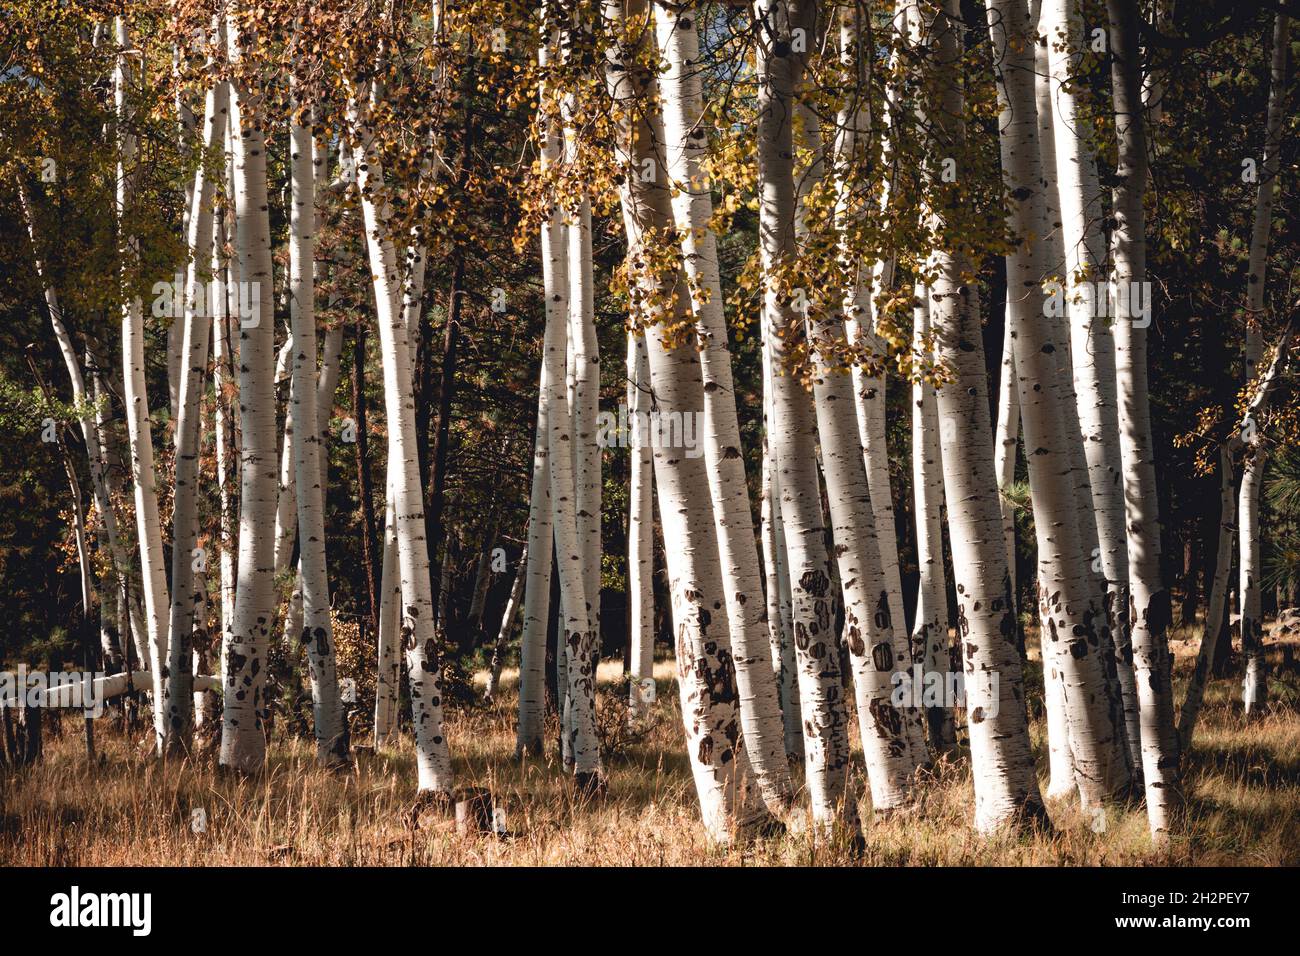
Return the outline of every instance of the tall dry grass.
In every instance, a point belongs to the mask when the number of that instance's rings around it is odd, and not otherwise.
[[[100,763],[88,764],[79,732],[70,730],[50,741],[42,764],[20,771],[0,771],[0,863],[7,865],[608,865],[764,865],[861,863],[867,865],[1190,865],[1293,864],[1300,860],[1300,724],[1294,673],[1275,678],[1274,707],[1266,718],[1248,724],[1241,719],[1236,682],[1213,682],[1186,775],[1186,821],[1166,851],[1153,848],[1140,804],[1113,807],[1107,831],[1095,834],[1070,800],[1051,806],[1056,832],[985,839],[974,834],[970,773],[964,757],[942,763],[920,783],[914,808],[872,821],[868,801],[861,803],[867,841],[865,855],[855,860],[842,844],[815,844],[805,832],[765,838],[743,848],[710,847],[699,825],[670,662],[656,666],[659,705],[644,735],[617,744],[608,760],[609,794],[605,799],[578,799],[554,759],[513,760],[514,674],[509,674],[496,704],[452,713],[448,729],[460,782],[490,789],[506,814],[510,837],[460,835],[452,821],[416,805],[414,755],[408,742],[391,753],[359,756],[351,773],[327,774],[314,766],[309,741],[274,741],[265,774],[250,780],[217,772],[209,758],[161,764],[149,753],[146,730],[133,740],[100,724]],[[601,697],[606,704],[619,685],[619,667],[608,662],[601,667]],[[1189,648],[1175,641],[1180,676],[1190,669]],[[206,811],[206,832],[194,833],[190,821],[195,809]],[[1031,729],[1041,757],[1045,729],[1038,713]],[[858,760],[857,792],[866,791]],[[1032,653],[1030,683],[1037,678]]]

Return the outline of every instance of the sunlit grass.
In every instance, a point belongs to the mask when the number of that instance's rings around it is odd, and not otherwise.
[[[409,739],[389,753],[359,756],[350,774],[330,774],[315,767],[309,742],[275,740],[265,774],[248,780],[215,771],[209,758],[161,764],[150,755],[146,728],[131,740],[101,721],[98,739],[102,760],[91,766],[73,721],[48,742],[44,762],[24,771],[0,773],[0,863],[22,865],[507,865],[648,865],[862,863],[868,865],[1286,864],[1300,861],[1300,717],[1294,705],[1294,675],[1280,675],[1271,714],[1247,724],[1234,704],[1235,682],[1213,682],[1186,774],[1188,808],[1185,823],[1166,850],[1153,848],[1141,804],[1112,807],[1105,833],[1095,833],[1070,799],[1050,805],[1056,832],[982,839],[972,830],[973,796],[966,758],[944,761],[920,782],[913,808],[872,821],[868,800],[861,804],[867,839],[865,855],[854,861],[843,845],[817,844],[803,831],[726,849],[709,846],[698,820],[693,784],[685,754],[671,661],[657,663],[658,704],[645,732],[620,742],[608,758],[609,796],[596,800],[578,798],[553,756],[520,763],[514,759],[515,671],[507,670],[494,705],[450,713],[448,730],[460,783],[489,788],[506,815],[509,838],[459,834],[453,821],[432,810],[417,810],[414,757]],[[602,705],[613,715],[609,697],[622,687],[620,662],[606,661],[600,667]],[[206,833],[193,833],[190,819],[197,808],[206,812]],[[1180,687],[1192,661],[1184,648],[1177,650]],[[1044,728],[1037,718],[1032,729],[1041,756]],[[859,758],[854,780],[859,794],[866,790]],[[548,752],[554,752],[555,725],[548,730]]]

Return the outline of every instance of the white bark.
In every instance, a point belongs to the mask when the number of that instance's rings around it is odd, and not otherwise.
[[[192,636],[196,623],[196,606],[201,606],[202,594],[195,584],[195,574],[206,566],[206,555],[196,554],[198,523],[198,491],[201,430],[200,403],[205,384],[213,313],[203,289],[203,277],[212,263],[215,180],[213,171],[201,165],[194,176],[186,240],[190,258],[186,273],[185,297],[180,349],[181,361],[176,407],[171,602],[168,643],[169,651],[167,713],[167,732],[174,746],[184,749],[189,743],[193,727]],[[206,156],[224,142],[228,105],[228,85],[220,80],[207,92],[202,144]],[[199,296],[203,298],[203,309],[197,309]],[[213,42],[223,38],[218,29]]]
[[[410,346],[407,327],[400,309],[400,281],[393,242],[387,233],[388,227],[383,172],[373,146],[373,135],[360,117],[356,99],[348,108],[359,142],[353,149],[378,316],[384,379],[392,501],[395,514],[402,599],[402,635],[406,647],[416,741],[419,790],[448,793],[452,787],[450,752],[444,735],[441,674],[439,668],[436,625],[429,572],[430,563],[417,452]]]
[[[678,685],[688,751],[704,824],[712,840],[726,843],[763,814],[746,779],[749,768],[742,735],[727,615],[715,516],[705,459],[687,449],[682,429],[662,429],[653,449],[654,475],[672,600]],[[628,266],[634,325],[644,327],[654,411],[679,421],[704,414],[704,382],[684,272],[667,273],[652,261],[651,248],[671,238],[674,225],[663,154],[658,145],[664,142],[662,117],[654,105],[652,78],[640,70],[622,68],[623,51],[611,49],[605,74],[618,125],[616,160],[624,175],[620,195],[628,246]],[[620,27],[645,9],[639,1],[605,3],[605,20]]]
[[[1181,798],[1178,771],[1178,752],[1172,714],[1171,662],[1166,633],[1171,618],[1170,599],[1160,572],[1160,525],[1147,380],[1147,333],[1142,321],[1129,310],[1133,283],[1146,280],[1144,196],[1147,170],[1135,7],[1123,0],[1107,0],[1113,59],[1112,79],[1118,158],[1113,205],[1115,224],[1111,242],[1115,296],[1114,322],[1119,417],[1130,577],[1132,645],[1138,693],[1142,764],[1149,823],[1154,838],[1162,841],[1170,826],[1174,808]]]
[[[169,605],[158,505],[144,361],[144,327],[141,301],[133,297],[121,307],[124,383],[123,400],[126,408],[135,496],[136,513],[152,680],[155,744],[161,754],[166,736],[166,609]],[[126,131],[131,119],[128,90],[132,82],[129,47],[130,39],[124,16],[115,18],[115,35],[119,50],[114,80],[116,112],[119,128],[117,183],[117,204],[120,216],[134,204],[136,144],[134,135]],[[119,235],[119,246],[125,271],[139,258],[138,240],[134,236]]]
[[[1096,526],[1098,555],[1106,583],[1105,601],[1122,700],[1126,738],[1136,777],[1140,779],[1140,738],[1136,689],[1129,632],[1128,567],[1119,441],[1113,334],[1095,296],[1085,294],[1081,282],[1098,283],[1105,274],[1106,252],[1100,225],[1104,217],[1090,116],[1076,99],[1071,82],[1083,54],[1081,21],[1072,0],[1043,0],[1040,30],[1046,37],[1046,46],[1064,261],[1064,290],[1069,313],[1072,368],[1083,447]]]
[[[966,701],[975,797],[975,825],[982,834],[1045,816],[1038,788],[1030,742],[1007,553],[1003,532],[989,410],[979,302],[973,267],[962,252],[940,247],[934,252],[934,278],[930,296],[930,320],[936,335],[937,356],[954,375],[953,382],[938,390],[936,404],[941,427],[941,453],[958,607],[957,636],[963,647]],[[937,112],[935,128],[943,146],[959,147],[965,138],[958,38],[959,6],[956,0],[945,0],[943,16],[931,28],[946,79],[942,108]]]
[[[37,242],[35,213],[28,195],[25,182],[21,176],[17,178],[19,203],[33,248],[34,267],[41,284],[54,335],[68,373],[73,403],[77,411],[79,428],[86,448],[95,506],[101,521],[119,603],[126,603],[131,574],[130,563],[120,533],[113,501],[113,480],[108,468],[99,413],[92,413],[92,399],[87,390],[80,360],[64,322],[58,293],[46,271]],[[143,633],[143,620],[138,613],[126,628],[117,627],[120,647],[114,648],[107,632],[103,608],[101,604],[101,639],[107,664],[118,664],[117,656],[125,654],[133,632],[137,637]],[[147,665],[148,657],[141,655],[139,659]],[[142,643],[137,645],[137,654],[144,647]],[[135,612],[135,601],[128,606]]]
[[[379,632],[377,636],[377,672],[375,726],[375,748],[381,749],[389,744],[397,735],[399,722],[398,705],[400,687],[401,615],[402,589],[398,564],[397,530],[391,474],[395,467],[394,463],[389,468],[390,477],[386,489],[386,503],[380,590]]]
[[[489,700],[494,699],[498,691],[509,637],[518,613],[527,572],[528,548],[526,544],[520,556],[517,570],[502,618],[495,643],[489,671],[489,676],[485,696]]]
[[[214,420],[216,451],[216,475],[219,499],[219,528],[218,535],[222,648],[227,634],[232,633],[235,598],[235,548],[233,536],[234,512],[230,491],[230,476],[234,455],[234,421],[227,392],[235,380],[229,342],[230,320],[229,296],[234,284],[225,281],[228,271],[234,266],[228,261],[225,247],[225,215],[214,226],[214,251],[212,266],[217,294],[214,303],[213,326],[213,378],[215,403]],[[224,649],[219,652],[219,665],[224,674],[225,655]]]
[[[300,427],[293,432],[292,447],[295,468],[297,524],[299,530],[302,619],[301,641],[306,647],[310,664],[314,725],[318,761],[329,766],[346,762],[348,749],[343,710],[338,687],[326,555],[324,504],[321,483],[321,450],[319,422],[315,303],[313,266],[316,223],[315,198],[315,155],[310,128],[290,123],[291,202],[289,259],[290,307],[293,340],[292,391]]]
[[[630,478],[627,544],[627,592],[629,603],[631,678],[629,706],[629,719],[636,722],[648,716],[652,707],[642,687],[644,680],[653,681],[654,648],[653,541],[653,450],[643,436],[637,435],[630,451]],[[630,420],[638,422],[650,411],[650,379],[648,354],[643,333],[629,331],[627,355],[627,406]]]
[[[1267,409],[1280,382],[1281,373],[1286,364],[1295,330],[1294,323],[1290,323],[1283,331],[1272,359],[1233,434],[1220,448],[1220,528],[1216,569],[1195,668],[1187,688],[1178,723],[1180,751],[1184,754],[1188,751],[1210,673],[1223,620],[1231,562],[1231,551],[1236,528],[1235,460],[1245,449],[1254,424]]]
[[[662,95],[666,173],[673,184],[672,205],[697,331],[704,348],[700,355],[704,387],[703,443],[717,523],[720,554],[746,749],[768,806],[780,813],[793,800],[777,687],[768,662],[770,650],[764,603],[759,599],[763,589],[738,421],[715,235],[709,225],[713,215],[710,190],[701,163],[705,149],[697,6],[678,7],[655,3],[656,36],[669,68],[659,78]]]
[[[591,728],[569,727],[569,735],[582,738],[594,732],[594,670],[599,658],[602,545],[601,540],[601,478],[603,454],[597,440],[600,381],[599,353],[595,322],[591,202],[585,192],[566,212],[570,215],[566,233],[568,261],[568,344],[572,365],[572,391],[568,398],[572,442],[568,446],[573,456],[575,525],[588,624],[580,646],[566,648],[570,673],[571,697],[578,686],[591,700],[571,700],[572,718],[580,723],[591,721]],[[566,95],[563,106],[565,163],[575,164],[578,160],[573,98]],[[584,22],[575,30],[562,30],[562,48],[569,37],[582,44],[581,34],[590,29]],[[588,766],[578,768],[576,750],[574,756],[577,773],[592,772],[598,768],[587,756]],[[553,484],[562,473],[553,461],[551,474]],[[577,614],[566,606],[566,616]],[[575,661],[573,654],[583,655]]]
[[[1019,444],[1020,418],[1019,396],[1014,358],[1014,342],[1012,323],[1004,315],[1004,329],[998,397],[998,415],[996,425],[994,466],[998,484],[1003,533],[1007,555],[1007,565],[1014,600],[1016,593],[1016,537],[1015,506],[1011,497],[1011,488],[1014,483]]]
[[[946,686],[951,665],[951,644],[942,532],[944,500],[940,439],[936,392],[933,383],[918,380],[913,386],[912,432],[913,456],[913,491],[916,520],[917,556],[920,577],[915,618],[912,634],[913,659],[922,662],[923,674],[936,674],[940,686]],[[924,707],[931,748],[941,753],[955,748],[956,739],[951,702]],[[925,338],[930,330],[929,291],[923,283],[917,283],[913,338],[915,352],[929,359],[934,358]]]
[[[516,745],[516,756],[539,755],[544,752],[545,676],[553,559],[553,506],[550,487],[551,454],[549,417],[553,412],[551,402],[558,385],[549,379],[554,366],[545,359],[554,347],[554,331],[568,314],[568,292],[565,226],[559,208],[552,208],[540,234],[546,328],[539,382],[538,411],[535,434],[529,520],[527,580],[521,648],[519,710]],[[557,162],[560,148],[553,121],[543,114],[542,161],[544,168]],[[550,58],[549,42],[539,45],[539,64],[545,67]]]
[[[770,355],[762,357],[763,373],[763,416],[764,428],[763,449],[762,524],[771,664],[778,688],[787,760],[802,765],[805,758],[793,633],[792,600],[783,523],[781,519],[779,478],[769,445],[771,393]]]
[[[1246,380],[1250,384],[1257,376],[1265,345],[1261,321],[1266,313],[1265,292],[1268,249],[1274,200],[1279,190],[1279,156],[1286,109],[1286,77],[1289,42],[1289,17],[1282,12],[1275,16],[1270,71],[1270,88],[1263,153],[1250,243],[1247,300]],[[1262,639],[1261,580],[1262,574],[1259,515],[1265,456],[1263,445],[1256,443],[1244,463],[1238,508],[1240,528],[1239,580],[1240,622],[1244,671],[1241,695],[1246,718],[1258,717],[1267,703],[1267,672]]]
[[[235,137],[234,199],[241,283],[248,283],[250,301],[257,303],[258,315],[245,321],[241,315],[238,357],[241,433],[239,537],[235,608],[230,631],[226,636],[221,764],[246,772],[258,771],[265,762],[266,743],[263,729],[268,703],[266,696],[267,653],[274,607],[273,579],[274,511],[276,504],[276,409],[274,385],[273,273],[268,209],[265,135],[257,128],[262,102],[257,90],[234,84],[230,118]],[[256,38],[241,36],[233,15],[228,22],[228,43],[232,61],[241,59],[241,47]]]
[[[789,291],[781,287],[780,271],[796,254],[792,116],[803,69],[801,58],[791,54],[792,31],[812,22],[809,9],[777,0],[758,0],[753,11],[758,23],[758,156],[760,207],[760,250],[764,275],[763,346],[771,357],[772,431],[769,440],[776,465],[793,600],[793,623],[804,734],[806,779],[815,823],[823,829],[841,820],[851,832],[857,831],[856,807],[849,797],[847,775],[849,756],[847,718],[834,624],[837,609],[824,533],[816,454],[816,428],[811,397],[791,373],[788,356],[803,335],[802,318],[793,308]]]
[[[1118,745],[1121,732],[1108,693],[1101,628],[1105,626],[1079,528],[1070,443],[1078,435],[1077,424],[1067,420],[1067,398],[1056,353],[1066,345],[1057,339],[1058,325],[1045,320],[1042,280],[1050,263],[1044,261],[1045,244],[1030,240],[1043,221],[1043,189],[1035,105],[1033,29],[1025,0],[997,0],[989,4],[989,20],[1002,114],[1000,134],[1003,174],[1012,193],[1007,222],[1020,243],[1007,259],[1008,283],[1007,309],[1015,340],[1015,357],[1038,545],[1039,608],[1043,640],[1062,647],[1056,653],[1063,675],[1071,755],[1083,805],[1097,809],[1114,791],[1124,753]]]

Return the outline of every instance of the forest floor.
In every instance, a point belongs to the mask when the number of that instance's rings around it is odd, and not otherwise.
[[[972,831],[973,801],[968,761],[962,756],[944,761],[920,783],[915,807],[872,822],[866,798],[861,807],[867,841],[865,855],[854,861],[844,846],[813,842],[805,832],[765,838],[744,848],[711,848],[703,834],[684,746],[671,661],[656,665],[658,709],[645,733],[631,737],[621,731],[623,707],[607,704],[623,685],[618,661],[601,664],[610,793],[602,799],[578,798],[554,759],[514,760],[514,675],[507,672],[504,692],[494,705],[450,711],[448,727],[458,782],[491,789],[512,836],[460,835],[453,822],[431,811],[416,812],[414,752],[408,739],[391,753],[359,755],[351,773],[330,773],[315,768],[309,741],[274,741],[264,775],[247,780],[214,771],[210,758],[160,763],[151,756],[144,728],[130,737],[101,720],[96,732],[101,761],[88,764],[78,721],[65,719],[61,735],[50,735],[42,763],[17,772],[0,770],[0,865],[699,865],[703,864],[1028,865],[1274,865],[1300,863],[1300,678],[1276,642],[1270,651],[1270,712],[1260,720],[1244,722],[1238,699],[1239,681],[1212,681],[1185,774],[1188,814],[1167,850],[1153,849],[1140,804],[1113,806],[1105,832],[1095,833],[1070,798],[1049,803],[1056,832],[982,839]],[[1194,659],[1196,640],[1174,636],[1178,700]],[[1041,769],[1046,767],[1042,714],[1034,713],[1031,725]],[[204,810],[205,832],[193,832],[195,810]],[[865,791],[860,755],[855,755],[858,791]],[[1042,679],[1031,662],[1029,682]]]

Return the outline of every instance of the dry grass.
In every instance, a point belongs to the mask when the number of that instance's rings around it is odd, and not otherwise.
[[[408,742],[391,754],[361,757],[349,774],[330,774],[313,767],[310,747],[301,741],[276,741],[265,774],[253,780],[220,774],[203,761],[159,765],[146,745],[100,726],[101,764],[89,766],[75,729],[49,741],[45,762],[16,774],[0,774],[0,865],[660,865],[743,864],[990,865],[1293,864],[1300,861],[1300,730],[1295,675],[1283,675],[1274,686],[1277,703],[1269,717],[1247,724],[1242,720],[1229,681],[1212,684],[1187,774],[1188,812],[1185,826],[1166,851],[1155,850],[1147,836],[1144,811],[1137,805],[1115,807],[1106,833],[1094,834],[1069,802],[1051,806],[1057,832],[981,840],[971,829],[973,799],[967,764],[961,759],[943,764],[921,784],[915,808],[867,824],[867,853],[855,862],[842,845],[815,845],[807,834],[792,833],[731,850],[708,846],[698,819],[669,662],[657,665],[659,710],[645,737],[622,744],[608,762],[610,793],[603,801],[579,800],[553,760],[513,760],[513,674],[496,705],[452,714],[449,728],[459,781],[490,788],[507,811],[512,838],[458,835],[453,823],[416,807],[414,756]],[[614,693],[619,668],[602,665],[602,695]],[[191,833],[191,810],[207,813],[207,833]],[[1187,649],[1175,642],[1180,674],[1190,668]],[[1043,725],[1034,720],[1035,743],[1042,746]]]

